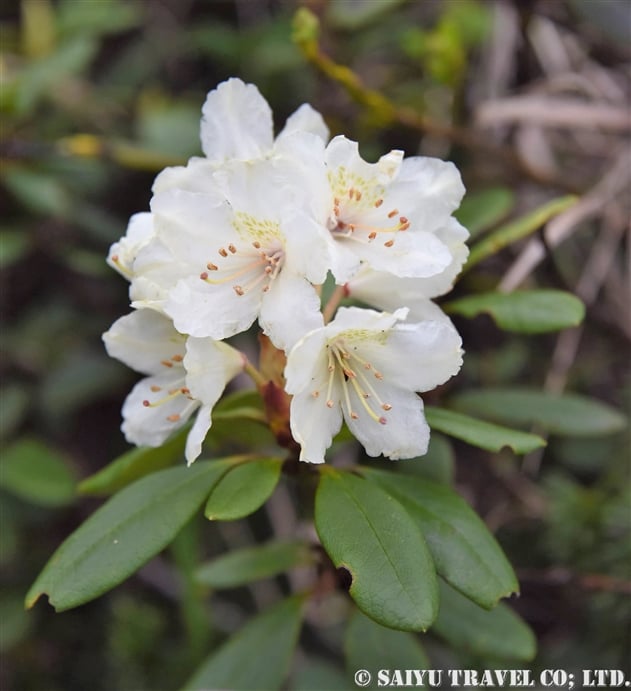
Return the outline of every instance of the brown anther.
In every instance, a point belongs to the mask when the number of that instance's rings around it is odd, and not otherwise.
[[[169,358],[174,362],[182,362],[183,360],[183,356],[178,354],[177,354]]]
[[[338,197],[334,198],[334,206],[339,207],[340,203],[340,201]]]
[[[410,223],[408,222],[406,222],[402,224],[399,229],[400,231],[404,231],[408,229],[410,227]]]
[[[326,404],[328,408],[333,408],[334,406],[334,401],[330,399],[328,400],[327,400]]]
[[[355,192],[354,188],[350,188],[348,192],[348,195],[350,199],[353,199]]]
[[[382,380],[383,378],[383,374],[375,370],[374,375],[378,380]]]
[[[388,218],[392,218],[399,214],[399,213],[398,209],[392,209],[388,214]]]
[[[225,248],[223,248],[223,247],[219,249],[218,252],[222,257],[227,257],[228,255],[228,253]]]
[[[174,414],[167,416],[166,420],[167,419],[170,422],[178,422],[181,418],[182,417],[178,414]]]
[[[207,269],[211,271],[215,271],[218,270],[218,266],[210,262],[207,265]]]
[[[260,249],[261,247],[261,243],[257,241],[254,241],[252,244],[255,249]]]
[[[377,236],[377,232],[375,231],[371,231],[373,232],[369,233],[368,238],[370,240],[374,240]]]
[[[142,404],[143,404],[144,407],[150,407],[151,405],[150,401],[148,400],[143,400]]]
[[[234,254],[238,251],[237,250],[236,247],[232,244],[231,243],[228,247],[229,251]]]
[[[392,409],[392,405],[388,404],[389,403],[385,403],[381,406],[383,410],[388,411]]]
[[[235,292],[238,296],[243,296],[245,291],[244,291],[242,287],[238,285],[234,285],[233,288]]]
[[[160,391],[161,391],[162,387],[156,385],[152,385],[150,388],[152,392],[156,393]]]
[[[353,411],[350,412],[350,417],[355,420],[359,419],[359,417],[357,413]]]
[[[173,363],[167,360],[162,360],[161,363],[163,365],[170,368],[173,367]]]
[[[343,230],[347,225],[346,223],[342,221],[338,221],[337,227],[339,228],[337,229]]]
[[[314,398],[318,398],[320,394],[321,393],[317,390],[316,390],[312,392],[312,397]]]
[[[208,273],[206,272],[202,272],[200,275],[200,279],[203,280],[207,280],[208,278]]]
[[[386,247],[392,247],[394,244],[394,240],[391,239],[391,240],[385,242],[384,245]]]
[[[353,223],[349,224],[348,225],[349,230],[351,233],[354,232],[356,227],[355,224],[351,224]]]
[[[379,423],[383,425],[387,424],[387,419],[384,417],[380,417],[379,419]]]
[[[354,378],[356,377],[356,373],[351,369],[345,368],[344,367],[343,372],[348,378]]]
[[[262,292],[265,293],[269,291],[270,287],[271,286],[267,285],[262,288]]]
[[[114,263],[118,263],[119,261],[119,256],[117,255],[112,255],[112,257],[111,258]]]
[[[362,197],[362,193],[358,190],[356,190],[355,193],[355,199],[358,201],[360,201]]]
[[[383,203],[383,199],[382,198],[378,198],[380,199],[376,200],[374,204],[375,208],[379,208]]]
[[[407,217],[403,216],[400,216],[399,218],[399,222],[402,224],[408,224],[408,220]]]
[[[269,275],[270,274],[273,272],[273,268],[271,266],[267,266],[264,271],[265,271],[265,273]]]
[[[190,389],[186,387],[181,387],[180,392],[185,395],[189,394],[190,393]]]

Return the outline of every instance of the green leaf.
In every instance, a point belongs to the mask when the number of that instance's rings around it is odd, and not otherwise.
[[[28,389],[23,384],[9,384],[6,381],[6,385],[0,389],[0,438],[5,439],[13,434],[25,418],[31,402],[32,396]]]
[[[507,246],[532,234],[553,217],[569,208],[577,202],[578,198],[572,195],[568,195],[550,201],[538,208],[498,229],[480,241],[472,248],[462,272],[468,271],[484,259],[500,251]]]
[[[399,501],[419,526],[424,535],[437,571],[444,578],[454,587],[486,609],[494,607],[499,599],[518,591],[518,583],[513,570],[499,545],[484,523],[464,500],[450,488],[421,478],[363,467],[362,471],[368,479],[376,482]]]
[[[98,472],[82,481],[78,487],[78,492],[85,495],[108,496],[146,475],[173,465],[179,460],[183,458],[184,449],[189,426],[185,426],[161,446],[156,448],[142,447],[134,448],[120,456]]]
[[[59,4],[58,15],[58,30],[63,35],[99,35],[124,31],[132,28],[142,22],[143,16],[143,8],[141,3],[116,0],[101,0],[97,2],[84,2],[78,3],[73,0],[64,0]]]
[[[529,661],[533,659],[536,653],[536,640],[529,626],[509,607],[502,603],[490,611],[481,608],[445,584],[440,582],[440,608],[438,617],[433,627],[432,631],[457,649],[491,660]]]
[[[301,622],[302,598],[292,597],[279,603],[250,621],[237,633],[229,639],[203,663],[184,688],[193,691],[201,689],[229,689],[233,691],[251,691],[255,689],[264,689],[270,691],[280,689],[287,674],[294,649],[296,645]],[[265,662],[263,664],[255,664],[254,659]]]
[[[8,652],[11,648],[25,639],[34,623],[33,618],[24,609],[21,594],[6,592],[0,598],[0,621],[2,624],[2,634],[0,637],[0,652],[4,654]]]
[[[68,191],[61,182],[49,173],[34,170],[24,167],[15,167],[4,170],[2,175],[3,181],[10,191],[24,206],[28,211],[32,213],[64,218],[70,215],[72,207],[72,199]]]
[[[524,454],[546,445],[545,440],[538,436],[485,422],[468,416],[461,413],[432,406],[426,406],[425,411],[426,418],[431,428],[436,429],[448,435],[489,451],[497,452],[505,447],[509,447],[517,454]]]
[[[282,466],[282,459],[276,458],[267,458],[244,463],[233,468],[215,485],[208,499],[204,513],[209,520],[235,520],[250,515],[264,504],[273,492],[279,480]]]
[[[200,565],[195,574],[196,581],[201,584],[215,588],[234,588],[258,580],[282,573],[294,567],[313,563],[314,555],[308,544],[302,541],[278,542],[274,541],[262,545],[233,551],[210,562]]]
[[[110,499],[82,524],[55,552],[27,594],[26,605],[30,608],[44,592],[58,612],[80,605],[97,597],[124,580],[169,544],[199,508],[214,485],[236,460],[230,458],[219,461],[198,462],[189,468],[180,467],[163,470],[138,480]]]
[[[425,630],[432,624],[437,612],[437,585],[434,567],[424,537],[416,524],[403,507],[391,496],[375,484],[347,472],[343,473],[324,467],[316,495],[315,510],[315,525],[322,544],[336,567],[343,567],[349,571],[352,578],[350,593],[360,609],[371,618],[383,625],[402,630]]]
[[[498,326],[507,331],[532,334],[545,333],[579,325],[583,321],[585,310],[583,303],[572,294],[557,290],[529,290],[510,293],[491,292],[469,296],[443,305],[446,312],[472,318],[482,313],[488,313]]]
[[[565,436],[597,436],[615,433],[625,428],[627,421],[623,415],[613,408],[597,400],[575,394],[551,394],[543,391],[524,389],[497,389],[490,388],[467,391],[452,398],[450,402],[456,408],[465,412],[474,412],[483,417],[502,423],[521,425],[530,425],[535,424],[552,433]]]
[[[371,674],[372,682],[367,688],[377,688],[377,672],[382,669],[428,669],[429,661],[416,635],[407,632],[399,631],[384,627],[357,611],[350,619],[346,632],[344,643],[346,669],[351,676],[359,669],[367,670]]]
[[[24,439],[15,443],[3,452],[0,467],[0,486],[25,500],[39,505],[52,507],[67,505],[75,498],[75,476],[63,456],[43,443],[33,439]]]
[[[455,215],[459,222],[465,226],[473,237],[490,228],[504,218],[510,211],[514,203],[514,194],[509,188],[495,187],[471,193],[467,193]]]

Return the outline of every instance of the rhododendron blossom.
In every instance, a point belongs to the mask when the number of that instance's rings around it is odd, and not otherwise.
[[[130,282],[130,299],[134,312],[118,320],[104,336],[107,352],[147,376],[132,389],[123,406],[123,431],[129,442],[157,447],[196,413],[185,450],[189,464],[199,455],[211,422],[211,410],[229,381],[245,367],[260,388],[265,378],[237,350],[223,342],[257,324],[278,351],[285,378],[284,428],[300,446],[300,459],[320,464],[344,420],[370,456],[382,454],[395,460],[424,454],[430,437],[419,393],[430,390],[458,372],[462,358],[461,340],[449,319],[431,299],[449,291],[467,256],[467,231],[452,216],[465,190],[454,164],[418,156],[406,158],[396,149],[370,164],[360,156],[358,143],[339,135],[329,141],[329,131],[320,114],[305,103],[295,111],[275,138],[270,106],[255,86],[232,78],[209,93],[202,110],[201,139],[203,155],[161,172],[154,181],[150,211],[133,215],[126,235],[111,247],[107,261]],[[322,304],[323,285],[331,275],[338,287]],[[372,308],[337,307],[343,296]]]

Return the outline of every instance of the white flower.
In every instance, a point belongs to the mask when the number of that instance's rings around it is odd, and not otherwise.
[[[321,115],[308,104],[303,104],[289,117],[282,131],[274,140],[272,110],[254,84],[246,84],[238,78],[232,78],[221,83],[209,93],[203,106],[200,132],[202,148],[206,157],[192,157],[186,167],[170,167],[161,172],[154,182],[153,191],[157,193],[175,187],[192,191],[206,192],[207,177],[225,164],[237,161],[255,161],[275,155],[285,138],[295,132],[309,133],[324,143],[328,142],[329,131]]]
[[[131,215],[125,235],[111,246],[107,258],[107,263],[129,281],[133,276],[133,263],[140,249],[149,243],[154,236],[152,215],[147,212],[142,212]]]
[[[330,243],[326,232],[309,212],[308,192],[300,175],[312,156],[313,166],[322,165],[322,142],[308,133],[294,133],[286,137],[287,142],[294,141],[306,158],[303,163],[292,155],[293,145],[288,147],[289,153],[258,161],[234,162],[215,172],[212,179],[214,188],[209,195],[174,188],[155,195],[151,205],[161,254],[166,247],[178,272],[186,273],[169,291],[163,307],[181,333],[220,340],[245,330],[257,319],[276,347],[287,350],[306,332],[322,324],[319,297],[313,285],[324,282],[330,263]],[[157,258],[153,265],[159,265],[163,258]]]
[[[141,446],[158,447],[176,430],[185,424],[194,412],[199,411],[187,438],[185,456],[189,465],[200,455],[202,442],[211,426],[211,410],[221,395],[228,381],[243,369],[243,359],[239,352],[227,345],[208,339],[187,338],[176,331],[168,318],[152,310],[137,310],[117,320],[103,337],[108,354],[147,376],[136,384],[126,399],[122,410],[123,418],[122,431],[129,442]]]
[[[400,307],[410,308],[409,319],[416,320],[433,318],[444,313],[429,300],[442,295],[450,290],[468,255],[468,249],[465,242],[469,235],[468,231],[453,218],[449,218],[445,227],[439,229],[434,233],[448,248],[452,257],[450,264],[438,274],[427,277],[400,277],[384,272],[375,271],[368,268],[362,268],[345,286],[347,295],[380,310],[392,311]]]
[[[344,420],[370,456],[384,455],[394,459],[414,457],[426,453],[430,431],[423,415],[423,403],[416,393],[429,390],[442,383],[458,372],[462,361],[461,339],[447,318],[416,323],[404,322],[408,309],[401,309],[391,314],[356,308],[340,308],[333,322],[306,335],[289,353],[285,374],[287,392],[293,394],[290,417],[292,434],[301,447],[300,459],[315,463],[323,463],[325,452]]]
[[[432,158],[414,157],[403,159],[402,151],[392,151],[373,164],[363,161],[358,150],[358,144],[342,136],[337,136],[327,146],[325,156],[327,171],[326,181],[313,191],[319,198],[321,213],[338,249],[333,272],[338,283],[345,283],[352,277],[360,261],[372,269],[403,277],[430,277],[444,272],[452,262],[452,255],[439,230],[449,225],[450,214],[457,208],[464,193],[459,173],[453,164]]]

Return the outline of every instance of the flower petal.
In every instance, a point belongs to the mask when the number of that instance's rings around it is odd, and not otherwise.
[[[133,276],[132,265],[140,249],[148,243],[154,235],[153,216],[148,212],[142,212],[131,215],[125,236],[111,246],[106,260],[109,265],[130,281]]]
[[[368,455],[374,457],[382,454],[392,459],[411,458],[425,454],[429,441],[429,429],[423,413],[423,402],[415,393],[381,382],[377,389],[381,399],[391,406],[390,412],[382,412],[380,416],[385,423],[378,422],[364,410],[360,396],[350,387],[349,395],[352,408],[357,416],[357,420],[344,409],[344,418],[350,430],[363,445]]]
[[[137,310],[118,319],[102,337],[108,354],[137,371],[146,374],[157,374],[173,368],[181,369],[181,363],[185,350],[185,337],[177,332],[170,319],[152,310]]]
[[[321,114],[308,104],[303,104],[293,113],[289,116],[283,129],[279,134],[276,140],[276,144],[287,135],[297,131],[308,132],[314,134],[325,143],[329,140],[329,129],[324,121]]]
[[[141,446],[159,447],[173,432],[181,427],[199,405],[198,401],[190,400],[185,394],[178,393],[184,382],[184,371],[182,367],[175,371],[145,378],[138,382],[127,397],[122,407],[123,423],[121,428],[128,442]],[[145,405],[146,400],[152,405]]]
[[[216,341],[209,338],[200,338],[188,337],[186,344],[186,354],[184,358],[184,366],[186,370],[186,385],[193,397],[212,407],[220,397],[228,382],[238,374],[243,369],[244,363],[242,355],[235,349],[222,342]]]
[[[287,351],[291,349],[295,343],[307,333],[324,325],[320,308],[320,299],[313,286],[302,277],[285,268],[280,273],[270,285],[269,291],[263,295],[259,318],[259,323],[264,332],[277,348]]]
[[[272,112],[267,102],[260,93],[256,86],[248,84],[237,78],[232,78],[219,84],[217,88],[209,93],[202,109],[201,136],[202,149],[207,157],[215,162],[233,158],[244,160],[249,160],[261,157],[271,150],[273,142],[273,129]]]
[[[188,467],[198,458],[201,453],[203,443],[212,424],[211,415],[212,405],[203,405],[199,410],[195,421],[187,437],[185,449],[185,456]]]

